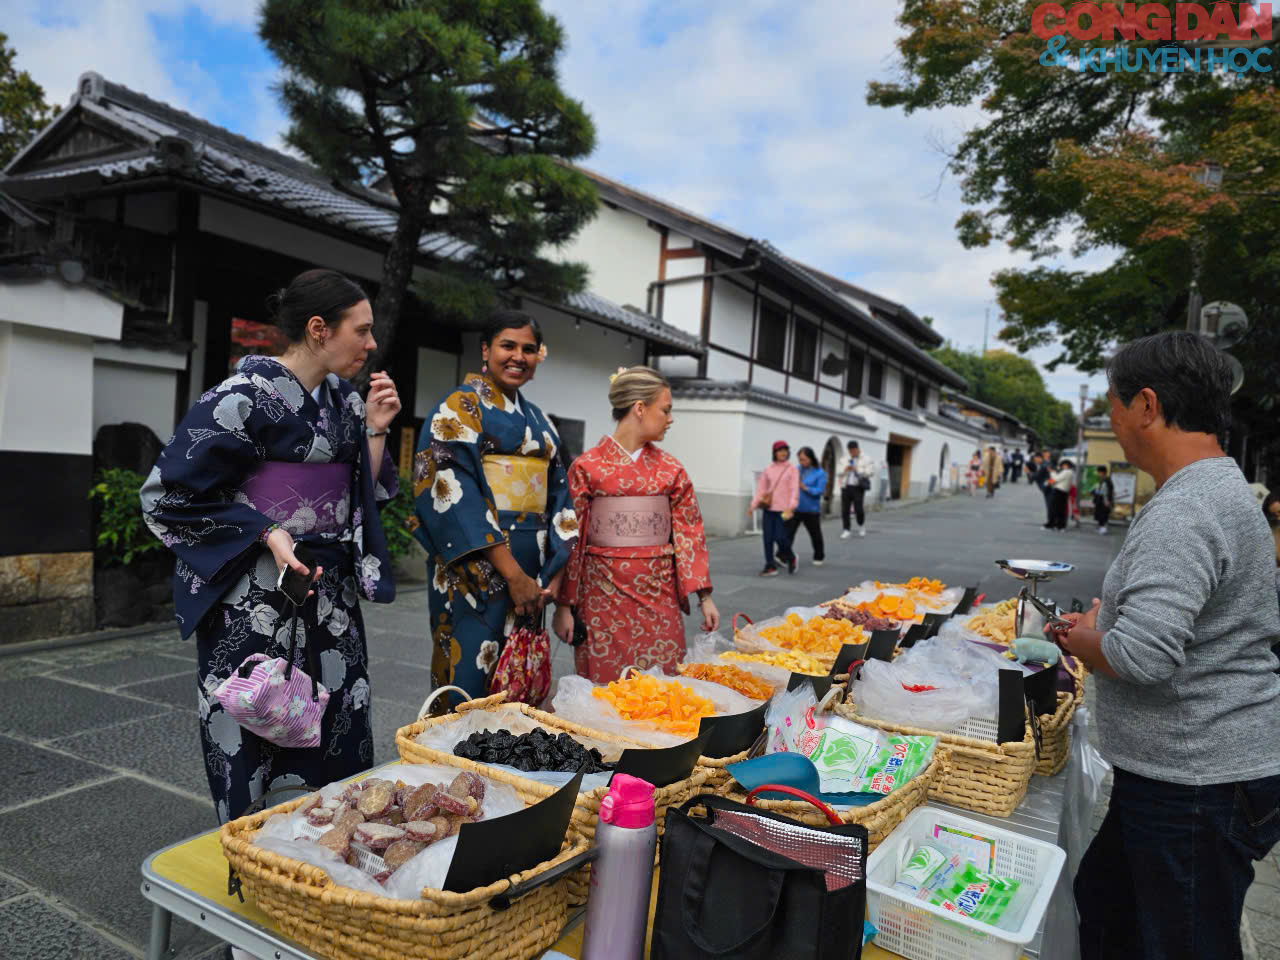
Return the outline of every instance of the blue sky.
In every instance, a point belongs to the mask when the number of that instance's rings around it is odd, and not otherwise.
[[[961,210],[958,185],[946,172],[941,145],[952,144],[979,115],[974,109],[949,109],[908,116],[864,104],[866,83],[894,75],[897,3],[811,0],[799,5],[770,0],[703,0],[680,9],[647,0],[543,0],[565,25],[569,43],[562,65],[562,83],[570,94],[584,101],[598,125],[598,149],[585,165],[750,235],[770,240],[791,255],[934,317],[939,331],[962,348],[982,344],[984,312],[991,307],[991,343],[998,325],[989,278],[997,269],[1029,262],[999,247],[966,252],[956,240],[953,225]],[[54,103],[66,103],[79,74],[88,69],[276,147],[286,123],[272,90],[278,68],[255,35],[256,0],[9,0],[4,28],[20,58]],[[1063,368],[1045,377],[1053,393],[1076,404],[1083,375]],[[1055,355],[1049,348],[1032,355],[1041,364]],[[1097,375],[1089,382],[1096,393],[1106,388]]]

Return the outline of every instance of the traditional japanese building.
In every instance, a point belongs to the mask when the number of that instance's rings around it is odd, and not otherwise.
[[[355,278],[374,297],[383,257],[398,216],[395,198],[356,184],[336,183],[313,166],[87,72],[64,110],[8,165],[0,179],[0,515],[0,623],[20,632],[16,639],[87,629],[93,625],[91,512],[87,496],[94,472],[94,438],[101,427],[124,422],[144,424],[164,442],[188,407],[248,352],[277,352],[282,342],[267,313],[266,298],[298,272],[312,266],[330,266]],[[616,368],[671,354],[697,358],[704,351],[697,335],[587,291],[561,303],[515,298],[542,323],[550,357],[527,392],[558,423],[567,453],[574,455],[610,428],[607,375]],[[404,401],[395,452],[410,452],[423,419],[467,370],[479,367],[478,334],[435,321],[427,303],[408,297],[386,362]],[[420,244],[416,278],[463,249],[451,236],[427,236]]]

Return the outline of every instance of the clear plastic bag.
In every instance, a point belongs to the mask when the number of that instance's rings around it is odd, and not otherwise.
[[[457,835],[432,844],[404,864],[382,886],[362,870],[348,864],[334,852],[311,840],[304,815],[290,813],[271,816],[252,838],[256,845],[326,870],[333,883],[378,895],[402,899],[418,899],[423,888],[439,889],[445,881],[457,842]],[[416,787],[429,782],[448,784],[458,775],[460,769],[436,764],[410,764],[394,763],[372,770],[370,776],[404,783]],[[524,809],[524,803],[510,786],[484,777],[486,787],[480,820],[490,820]],[[321,789],[320,794],[326,799],[342,794],[346,783],[332,783]]]
[[[727,661],[719,658],[721,654],[738,650],[735,644],[718,633],[699,634],[688,646],[683,663],[705,663],[717,665],[731,665],[749,672],[777,689],[784,689],[790,678],[790,673],[785,669],[767,664],[738,661]]]
[[[858,712],[870,718],[898,724],[942,731],[955,730],[971,717],[987,720],[997,719],[999,709],[999,670],[1004,669],[1023,669],[991,649],[963,641],[954,635],[920,641],[891,662],[872,660],[862,666],[859,678],[851,683],[850,694]],[[930,687],[934,689],[909,690],[905,687]]]
[[[1062,828],[1068,860],[1068,875],[1075,875],[1089,841],[1095,808],[1104,782],[1113,769],[1089,740],[1089,713],[1087,707],[1079,706],[1073,716],[1071,735],[1071,753],[1067,767]]]
[[[561,677],[552,705],[555,714],[573,722],[605,732],[612,733],[655,747],[674,746],[691,738],[668,733],[647,722],[627,720],[621,717],[608,702],[593,695],[594,685],[586,678],[574,674]],[[693,689],[698,694],[711,700],[714,706],[715,715],[733,715],[747,712],[758,707],[760,702],[751,700],[723,685],[681,677],[678,682]],[[668,680],[676,679],[665,675],[659,667],[642,672]]]

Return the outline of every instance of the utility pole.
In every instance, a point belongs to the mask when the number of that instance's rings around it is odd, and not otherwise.
[[[1084,440],[1083,436],[1084,422],[1089,389],[1088,384],[1086,383],[1081,385],[1080,390],[1080,412],[1078,426],[1078,434],[1076,450],[1078,460],[1080,461],[1078,465],[1082,470],[1084,463],[1084,457],[1083,448]]]

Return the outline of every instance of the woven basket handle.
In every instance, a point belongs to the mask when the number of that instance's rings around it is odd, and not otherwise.
[[[467,691],[457,686],[451,685],[445,685],[437,688],[428,695],[418,713],[417,718],[419,721],[428,715],[432,705],[439,696],[448,691],[454,691],[461,694],[468,702],[472,699]],[[466,704],[460,704],[458,709],[460,710]]]
[[[745,620],[749,625],[754,625],[754,621],[744,613],[740,612],[734,614],[731,623],[732,629],[735,634],[738,632],[738,619],[741,618]]]
[[[784,793],[811,804],[826,816],[830,824],[838,827],[844,823],[830,806],[808,793],[797,788],[779,784],[765,784],[755,788],[746,795],[746,804],[753,805],[757,794],[766,791],[774,791]]]

